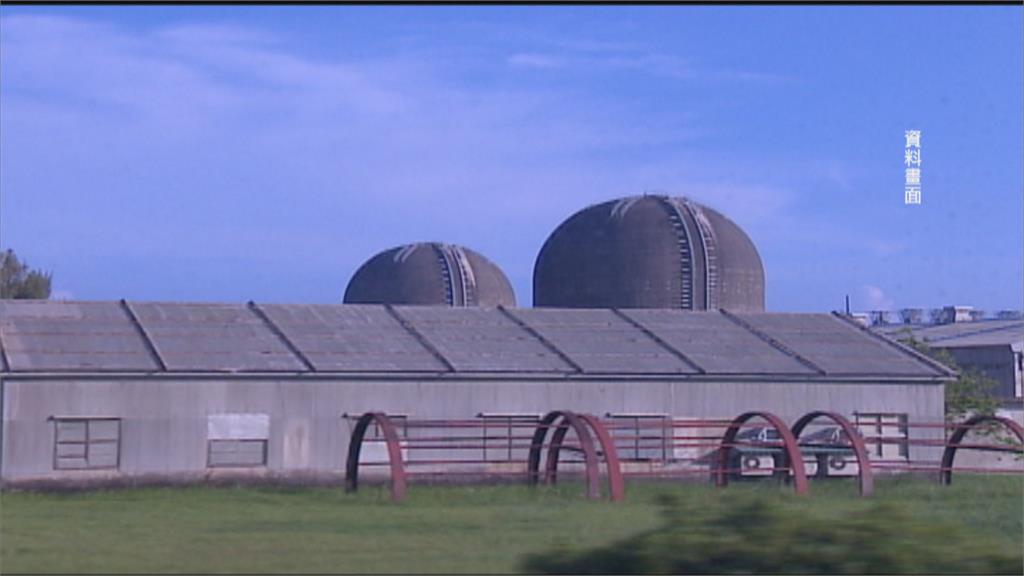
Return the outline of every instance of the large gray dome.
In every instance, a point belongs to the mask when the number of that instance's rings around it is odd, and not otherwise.
[[[748,236],[733,222],[716,211],[685,198],[645,195],[625,198],[591,206],[574,214],[552,233],[540,251],[534,270],[534,305],[538,307],[593,308],[670,308],[700,310],[723,308],[740,311],[764,311],[764,271],[758,252]]]
[[[362,265],[350,280],[344,296],[344,303],[412,304],[423,305],[473,306],[516,306],[515,296],[510,283],[502,271],[485,257],[467,248],[439,243],[418,243],[397,247],[381,252]]]

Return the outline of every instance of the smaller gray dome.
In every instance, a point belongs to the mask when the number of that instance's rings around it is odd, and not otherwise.
[[[344,303],[359,303],[460,306],[515,306],[516,300],[512,287],[504,273],[492,262],[480,254],[465,247],[434,242],[412,244],[396,247],[377,254],[360,267],[349,282],[344,297]]]

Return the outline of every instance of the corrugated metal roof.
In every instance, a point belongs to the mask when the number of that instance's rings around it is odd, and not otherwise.
[[[831,315],[797,314],[738,314],[740,318],[755,328],[778,340],[829,374],[843,375],[864,374],[877,374],[912,375],[921,373],[921,362],[865,330],[861,330]]]
[[[160,369],[126,312],[118,302],[68,302],[0,300],[0,333],[9,369],[17,371],[152,371]]]
[[[565,309],[561,310],[536,308],[509,310],[512,315],[553,345],[586,373],[635,373],[664,374],[699,373],[694,367],[666,348],[611,310],[589,309]]]
[[[709,373],[734,374],[813,374],[817,372],[806,366],[743,327],[731,321],[720,312],[692,312],[676,310],[630,309],[621,312],[642,325],[674,348],[679,350]]]
[[[381,305],[260,305],[267,316],[312,364],[319,371],[359,372],[364,371],[403,372],[446,371],[446,366],[433,355]]]
[[[456,308],[417,306],[394,307],[397,314],[408,323],[409,327],[421,336],[458,371],[473,372],[575,372],[574,367],[565,361],[543,343],[497,309],[475,308]]]
[[[0,302],[0,370],[18,372],[227,372],[424,373],[437,372],[622,376],[678,377],[683,379],[708,375],[794,376],[802,378],[867,376],[932,379],[949,373],[882,338],[827,314],[742,314],[652,309],[615,310],[466,308],[365,305],[266,305],[169,303],[5,301]]]
[[[1021,347],[1024,342],[1024,320],[1016,319],[1005,320],[991,319],[967,322],[927,325],[904,325],[896,324],[873,327],[872,329],[891,338],[903,338],[908,331],[918,340],[923,340],[936,347],[987,346],[1009,345]]]
[[[227,304],[160,303],[146,302],[129,305],[169,371],[216,371],[243,372],[306,371],[305,366],[267,325],[244,304]]]

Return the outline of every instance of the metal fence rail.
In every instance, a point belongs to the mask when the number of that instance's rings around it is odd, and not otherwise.
[[[1024,429],[1012,420],[994,416],[978,416],[962,422],[872,422],[859,426],[839,413],[812,410],[789,425],[775,414],[758,411],[744,413],[732,419],[686,419],[650,416],[625,418],[555,410],[541,417],[508,416],[498,422],[491,416],[468,419],[413,419],[371,411],[359,417],[352,432],[346,464],[346,489],[358,490],[360,468],[388,468],[392,500],[403,500],[410,480],[416,478],[477,480],[521,478],[526,485],[555,484],[560,474],[584,477],[587,498],[620,501],[625,497],[625,479],[661,478],[668,479],[706,475],[716,486],[725,487],[732,480],[765,476],[792,486],[796,494],[807,494],[810,480],[823,480],[855,463],[859,493],[866,498],[874,492],[874,473],[931,472],[944,484],[950,484],[953,472],[1024,474]],[[1008,469],[991,466],[954,466],[956,453],[965,450],[1016,454],[1020,465]],[[932,453],[942,448],[941,459],[910,460],[911,445]],[[884,446],[894,446],[905,458],[884,458]],[[365,459],[365,446],[375,446],[379,460]],[[910,436],[910,429],[929,431],[933,437]],[[883,429],[896,427],[901,436],[887,435]],[[864,434],[865,426],[875,430],[875,435]],[[771,459],[771,466],[762,465],[762,459]],[[809,465],[815,465],[814,474],[808,475]]]

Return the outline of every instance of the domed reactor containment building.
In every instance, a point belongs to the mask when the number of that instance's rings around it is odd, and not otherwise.
[[[534,306],[568,308],[670,308],[690,310],[712,310],[721,308],[738,311],[764,311],[764,271],[758,252],[749,237],[733,222],[718,212],[685,198],[644,194],[594,205],[578,212],[564,222],[550,235],[540,252],[534,269]]]
[[[344,303],[468,306],[515,306],[516,302],[512,287],[504,273],[491,261],[470,249],[453,245],[432,242],[411,244],[390,249],[376,255],[361,266],[349,282],[344,297]]]

